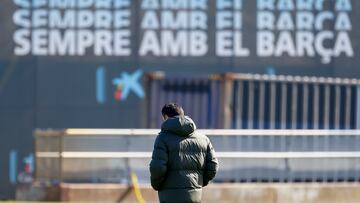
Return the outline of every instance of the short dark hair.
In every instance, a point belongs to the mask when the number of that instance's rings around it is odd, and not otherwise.
[[[165,115],[169,117],[179,116],[183,116],[184,115],[184,111],[182,107],[179,105],[175,103],[169,103],[164,105],[161,111],[162,115],[165,116]]]

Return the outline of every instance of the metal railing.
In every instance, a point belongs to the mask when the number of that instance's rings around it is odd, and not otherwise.
[[[231,128],[268,129],[356,129],[358,126],[357,120],[359,105],[358,100],[360,83],[358,79],[331,78],[317,77],[283,76],[254,75],[248,74],[230,74],[231,81],[230,85],[233,90],[232,99],[233,106],[232,113],[232,119],[233,123],[229,124]]]
[[[152,128],[160,127],[161,123],[158,110],[166,103],[175,101],[182,104],[188,115],[190,115],[200,128],[252,129],[360,129],[360,79],[294,76],[227,73],[212,75],[207,77],[169,76],[162,74],[149,74],[146,80],[147,93],[148,97],[146,101],[147,107],[147,127]]]
[[[360,181],[360,130],[199,130],[210,138],[216,150],[220,163],[220,170],[215,180],[219,182],[319,182]],[[49,182],[128,182],[129,172],[135,172],[139,177],[140,183],[149,183],[148,165],[155,137],[160,130],[154,129],[68,129],[59,131],[35,131],[36,180]]]

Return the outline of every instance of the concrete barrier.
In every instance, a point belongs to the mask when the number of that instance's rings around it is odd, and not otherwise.
[[[16,200],[25,201],[57,201],[61,198],[60,195],[60,188],[57,186],[53,186],[39,185],[38,183],[28,184],[20,184],[22,183],[16,185],[16,192],[15,196]]]
[[[203,194],[203,203],[360,203],[360,184],[343,183],[337,184],[296,184],[290,183],[288,184],[212,184],[205,188]],[[117,202],[136,203],[135,195],[131,189],[127,185],[111,184],[61,184],[61,201],[102,202]],[[142,194],[147,203],[153,203],[158,202],[157,193],[151,189],[150,185],[142,185],[141,190]]]

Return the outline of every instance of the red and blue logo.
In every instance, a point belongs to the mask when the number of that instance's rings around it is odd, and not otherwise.
[[[118,101],[125,101],[128,97],[130,93],[132,93],[139,97],[141,99],[145,97],[145,94],[140,80],[143,74],[142,70],[139,69],[132,73],[126,72],[122,72],[119,77],[116,77],[112,79],[112,83],[115,87],[114,98]],[[96,72],[96,98],[98,103],[103,104],[106,102],[106,75],[104,67],[99,67]]]
[[[120,77],[116,78],[114,78],[112,82],[116,86],[116,90],[114,95],[115,99],[119,101],[126,100],[128,96],[131,91],[140,98],[144,98],[144,91],[139,81],[142,75],[143,74],[141,70],[136,70],[134,73],[130,74],[126,72],[121,73]]]

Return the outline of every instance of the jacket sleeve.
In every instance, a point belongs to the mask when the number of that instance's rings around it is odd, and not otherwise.
[[[207,147],[206,162],[205,170],[204,173],[204,177],[203,186],[204,186],[208,185],[209,181],[213,179],[215,176],[218,170],[218,161],[216,157],[215,156],[215,151],[210,141]]]
[[[166,171],[167,173],[168,154],[166,145],[163,139],[159,135],[156,139],[155,141],[154,148],[152,155],[152,159],[150,163],[150,173],[151,183],[152,187],[156,190],[160,190],[161,186],[165,179]]]

